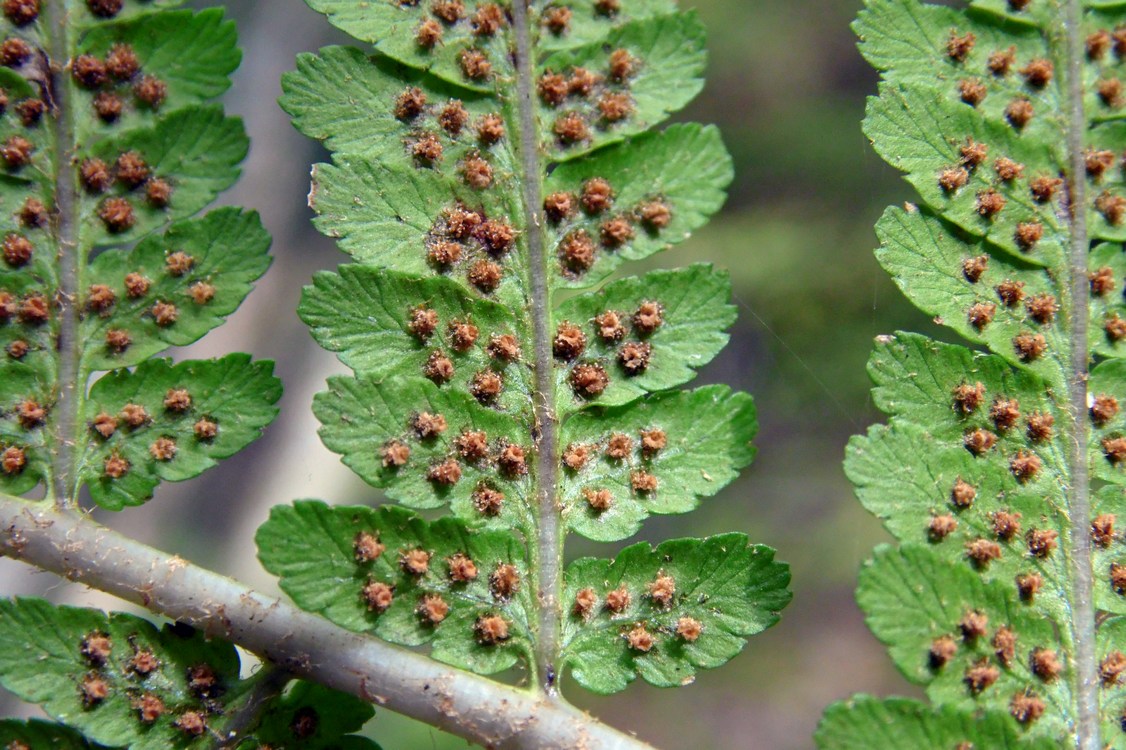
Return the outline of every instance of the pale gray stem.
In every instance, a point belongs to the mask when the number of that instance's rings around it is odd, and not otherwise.
[[[535,556],[538,578],[539,621],[536,636],[536,676],[548,695],[555,695],[560,637],[563,538],[556,498],[558,479],[558,423],[554,399],[555,380],[551,333],[552,304],[549,285],[550,263],[545,246],[540,216],[542,200],[539,136],[534,116],[534,57],[527,5],[519,0],[512,5],[518,75],[517,98],[520,126],[520,149],[531,288],[530,303],[534,329],[535,371],[535,413],[538,441],[536,482],[538,514],[538,536]]]
[[[51,489],[55,502],[61,507],[70,507],[76,502],[77,486],[75,478],[74,451],[85,384],[81,380],[79,370],[81,351],[79,336],[79,286],[83,261],[75,234],[77,202],[73,155],[74,133],[70,80],[68,74],[70,20],[66,0],[51,0],[48,6],[50,30],[49,68],[46,72],[51,108],[55,149],[53,227],[58,253],[58,289],[54,303],[57,316],[58,392],[52,411],[52,425],[55,456],[53,461]]]
[[[33,503],[0,494],[0,553],[119,597],[232,642],[294,674],[362,698],[495,750],[539,749],[546,750],[644,750],[651,746],[600,723],[581,711],[543,696],[441,665],[423,655],[339,628],[321,617],[306,613],[279,599],[255,592],[235,581],[149,547],[98,524],[78,512],[56,510],[47,503]]]
[[[1087,124],[1083,102],[1083,74],[1084,40],[1081,32],[1081,0],[1065,0],[1065,15],[1067,67],[1066,73],[1068,112],[1067,142],[1069,155],[1069,202],[1071,226],[1068,321],[1068,332],[1071,344],[1069,391],[1070,484],[1068,502],[1070,521],[1071,608],[1073,616],[1075,671],[1077,684],[1075,693],[1077,744],[1078,750],[1100,750],[1099,691],[1092,571],[1088,453],[1088,379],[1089,357],[1088,334],[1089,306],[1088,252],[1086,172],[1084,153]]]

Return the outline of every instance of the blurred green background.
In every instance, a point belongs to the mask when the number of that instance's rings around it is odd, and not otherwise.
[[[648,540],[740,530],[778,549],[778,557],[792,564],[795,598],[777,627],[751,640],[743,654],[723,669],[701,674],[694,686],[665,692],[640,684],[607,700],[573,691],[572,699],[598,716],[663,748],[807,748],[823,707],[854,692],[910,693],[878,643],[868,633],[852,598],[857,567],[886,536],[853,498],[840,466],[848,437],[880,419],[871,406],[865,364],[874,335],[927,324],[902,298],[873,259],[873,224],[887,204],[911,199],[910,188],[872,154],[859,128],[866,96],[875,91],[876,76],[859,57],[849,25],[861,0],[697,0],[694,5],[711,33],[707,88],[680,119],[718,123],[735,158],[737,175],[725,211],[687,244],[655,260],[666,266],[708,260],[732,270],[741,317],[726,352],[701,375],[701,382],[725,382],[754,394],[760,413],[759,456],[739,482],[689,516],[651,519],[643,532]],[[373,503],[381,499],[320,446],[309,404],[329,373],[343,370],[331,355],[317,348],[294,313],[302,287],[315,270],[337,266],[345,257],[311,228],[306,201],[309,165],[326,155],[294,131],[276,103],[280,75],[292,66],[295,53],[346,40],[300,0],[227,0],[240,29],[245,58],[226,104],[245,118],[253,145],[245,176],[224,201],[259,209],[275,239],[273,268],[231,323],[175,357],[210,356],[238,349],[277,360],[286,388],[280,419],[255,446],[190,484],[165,486],[148,506],[103,520],[154,544],[272,591],[277,589],[254,561],[253,533],[271,505],[311,496],[339,503]],[[370,729],[387,750],[466,747],[464,742],[380,710]],[[114,607],[120,604],[7,562],[1,568],[8,593],[45,592],[55,600]],[[611,554],[611,546],[573,544],[573,554]]]

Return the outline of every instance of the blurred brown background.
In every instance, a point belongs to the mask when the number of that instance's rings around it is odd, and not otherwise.
[[[639,683],[612,699],[593,698],[574,687],[572,699],[602,718],[665,749],[795,749],[812,747],[811,736],[824,705],[855,692],[902,693],[911,691],[866,629],[851,596],[858,566],[885,534],[855,501],[840,468],[846,441],[880,418],[871,407],[864,365],[875,334],[924,326],[873,260],[873,224],[887,204],[911,198],[910,189],[873,155],[860,131],[865,96],[874,92],[876,76],[859,57],[849,27],[861,0],[696,0],[694,4],[711,33],[708,88],[681,118],[719,124],[735,157],[737,176],[725,211],[687,244],[655,261],[669,266],[707,259],[732,270],[741,314],[728,348],[697,382],[724,381],[754,394],[760,413],[759,457],[739,482],[689,516],[651,519],[643,533],[649,540],[743,529],[792,565],[795,599],[777,627],[751,640],[743,654],[723,669],[703,673],[692,687],[662,692]],[[230,323],[175,357],[212,356],[239,349],[276,360],[286,387],[281,416],[258,444],[195,481],[163,487],[148,506],[104,519],[130,534],[269,591],[277,589],[254,559],[253,533],[272,505],[311,496],[337,503],[373,503],[381,499],[320,445],[309,404],[329,373],[344,370],[331,355],[317,348],[294,313],[301,289],[313,272],[346,259],[312,229],[305,200],[310,163],[326,158],[323,150],[294,131],[276,102],[281,74],[292,67],[295,53],[347,41],[300,0],[227,0],[240,29],[245,59],[226,102],[230,111],[244,117],[253,143],[243,180],[223,200],[260,210],[274,238],[272,269]],[[464,742],[380,710],[369,729],[387,750],[465,747]],[[0,568],[5,593],[44,593],[59,601],[119,607],[109,600],[6,561]],[[613,547],[572,544],[571,553],[611,555]]]

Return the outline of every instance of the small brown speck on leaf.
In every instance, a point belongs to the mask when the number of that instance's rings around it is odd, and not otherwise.
[[[1005,110],[1005,116],[1009,123],[1017,130],[1021,130],[1031,121],[1034,116],[1034,109],[1032,104],[1028,99],[1022,98],[1014,98],[1007,106]]]
[[[991,53],[987,62],[987,67],[992,74],[999,77],[1007,75],[1015,61],[1015,47],[1010,47],[1004,50],[997,50]]]
[[[932,669],[940,669],[948,663],[956,656],[958,649],[958,645],[955,639],[949,635],[943,635],[933,640],[932,641],[928,651],[928,660],[929,664]]]
[[[392,587],[385,583],[378,581],[370,581],[364,587],[362,591],[362,596],[367,605],[368,610],[377,613],[381,613],[387,610],[393,602],[394,593]]]

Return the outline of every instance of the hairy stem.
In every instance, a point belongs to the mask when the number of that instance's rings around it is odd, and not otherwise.
[[[261,594],[235,581],[149,547],[105,527],[74,511],[60,511],[45,503],[34,503],[0,494],[0,553],[93,587],[228,640],[297,675],[375,703],[495,750],[538,748],[545,750],[644,750],[651,746],[600,723],[573,707],[481,677],[441,665],[423,655],[345,630],[318,616],[306,613],[279,599]]]
[[[79,289],[82,266],[76,234],[76,190],[74,172],[72,168],[74,133],[70,80],[65,68],[70,55],[68,4],[65,0],[49,0],[50,30],[49,69],[45,71],[51,106],[55,148],[54,163],[54,230],[58,255],[58,287],[56,299],[58,319],[58,392],[53,411],[55,458],[53,462],[51,489],[55,502],[61,507],[73,507],[77,497],[74,464],[74,450],[85,383],[80,382]]]
[[[1069,466],[1070,562],[1073,587],[1071,594],[1075,661],[1077,747],[1081,750],[1100,750],[1099,700],[1095,645],[1096,641],[1091,561],[1092,545],[1089,521],[1090,517],[1087,410],[1089,353],[1088,342],[1089,298],[1088,260],[1089,240],[1086,220],[1087,204],[1084,151],[1087,122],[1083,106],[1082,67],[1084,44],[1082,36],[1080,0],[1064,0],[1067,65],[1066,72],[1068,111],[1067,143],[1069,154],[1071,227],[1068,322],[1071,351],[1069,386],[1070,447]]]
[[[562,536],[556,497],[558,478],[558,426],[554,397],[554,364],[551,343],[551,301],[548,281],[549,265],[542,230],[539,208],[542,202],[538,131],[534,117],[533,84],[533,57],[528,10],[524,0],[517,0],[513,6],[518,82],[517,90],[520,132],[520,149],[529,259],[531,296],[530,300],[534,331],[536,399],[535,416],[538,435],[536,480],[538,515],[538,536],[534,558],[537,564],[539,617],[536,645],[536,676],[548,695],[556,695],[555,677],[560,637],[561,603]]]

